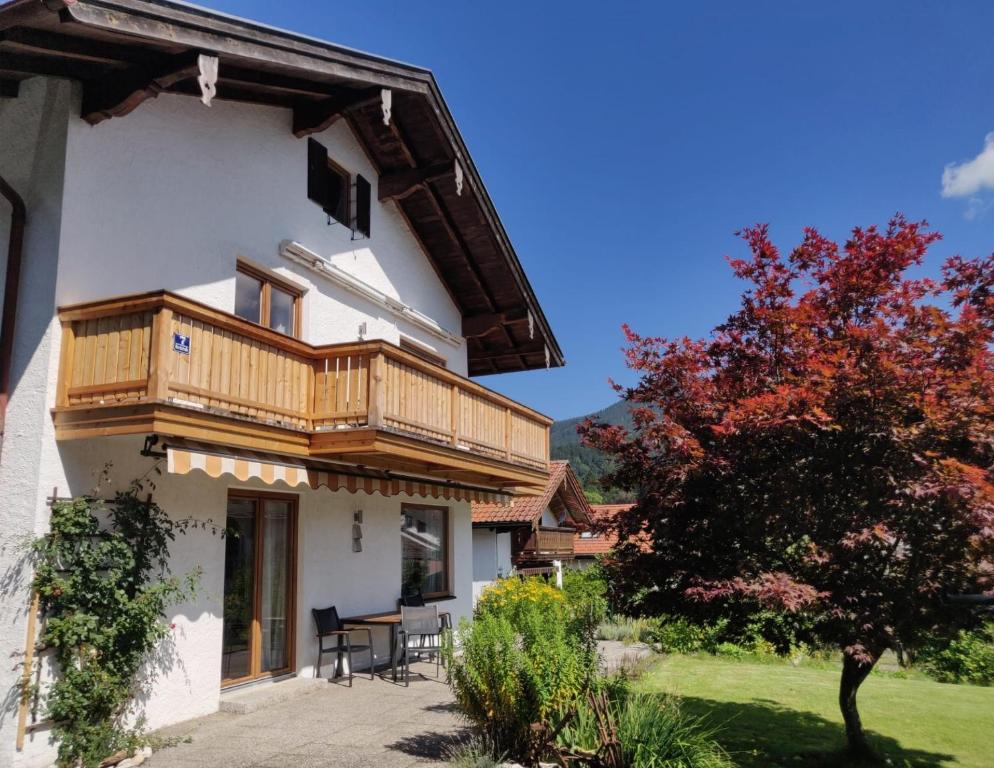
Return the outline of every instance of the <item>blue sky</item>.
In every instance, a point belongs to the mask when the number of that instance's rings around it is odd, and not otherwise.
[[[947,254],[980,255],[994,251],[994,139],[984,152],[986,135],[994,130],[994,2],[836,2],[832,3],[708,2],[615,4],[582,2],[355,2],[207,0],[211,7],[433,69],[567,357],[567,368],[484,378],[480,381],[557,418],[580,415],[613,402],[608,377],[628,381],[620,351],[622,322],[653,335],[702,336],[735,309],[739,290],[722,257],[742,253],[733,232],[755,222],[769,222],[778,244],[792,246],[806,224],[841,239],[853,225],[883,222],[896,211],[928,221],[945,235],[926,267],[931,272]],[[942,196],[944,167],[969,162],[947,180],[947,196]]]

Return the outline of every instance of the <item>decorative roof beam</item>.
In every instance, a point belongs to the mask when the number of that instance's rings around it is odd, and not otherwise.
[[[138,66],[91,81],[84,83],[81,117],[93,126],[106,119],[126,115],[146,101],[155,97],[161,92],[182,81],[196,77],[199,73],[198,62],[199,52],[193,51],[171,58],[154,69],[143,66]]]
[[[337,95],[317,103],[302,104],[293,108],[293,135],[301,138],[327,129],[347,112],[376,102],[381,99],[381,88],[367,88]]]
[[[507,323],[515,322],[525,319],[528,314],[524,309],[510,312],[497,312],[466,316],[462,322],[462,335],[466,338],[473,338],[485,336]]]
[[[378,187],[378,198],[380,202],[402,199],[419,190],[427,183],[437,181],[455,174],[455,163],[449,162],[418,169],[405,169],[382,173],[379,178]]]

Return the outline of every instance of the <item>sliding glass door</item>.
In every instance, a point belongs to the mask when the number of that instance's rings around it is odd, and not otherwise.
[[[231,684],[292,671],[293,666],[293,624],[296,524],[296,503],[293,497],[239,492],[230,493],[227,510],[223,617],[222,683]]]

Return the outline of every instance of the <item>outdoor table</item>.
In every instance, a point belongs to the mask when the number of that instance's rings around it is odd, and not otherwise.
[[[385,626],[390,628],[390,659],[393,683],[397,681],[397,671],[399,652],[398,643],[401,624],[401,611],[388,611],[379,613],[368,614],[344,618],[341,620],[343,625],[378,626]],[[443,616],[448,617],[451,627],[451,614],[447,612],[439,612],[440,622]]]

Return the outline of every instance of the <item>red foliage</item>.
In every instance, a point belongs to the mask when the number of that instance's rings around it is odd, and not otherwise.
[[[911,648],[924,635],[952,631],[971,617],[943,600],[943,594],[990,590],[994,543],[994,355],[994,257],[978,260],[949,259],[938,281],[908,276],[940,235],[898,215],[884,228],[857,228],[841,247],[810,228],[789,256],[781,255],[762,225],[741,232],[752,257],[729,261],[734,273],[748,283],[739,309],[706,340],[646,338],[625,327],[627,364],[641,376],[637,387],[618,390],[634,409],[634,429],[591,423],[580,428],[586,442],[614,456],[615,470],[605,483],[637,492],[640,501],[617,522],[622,543],[649,536],[652,549],[621,545],[615,566],[646,611],[722,612],[732,603],[772,606],[809,615],[817,640],[835,645],[861,664],[899,642]]]

